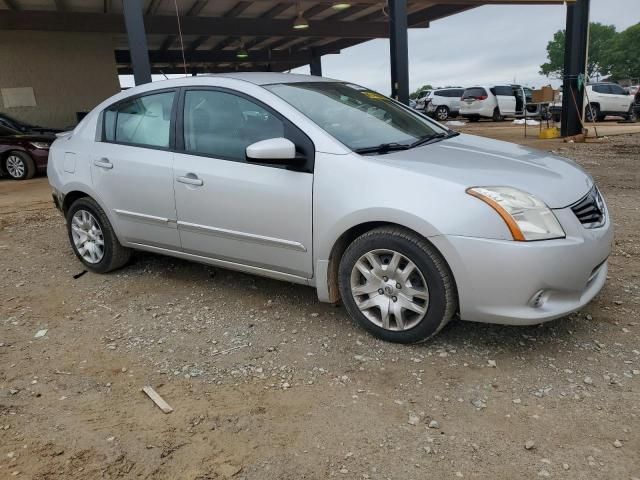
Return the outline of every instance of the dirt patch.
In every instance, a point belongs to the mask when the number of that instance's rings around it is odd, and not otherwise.
[[[0,200],[17,194],[28,213],[8,209],[5,199],[0,206],[0,456],[0,478],[71,479],[101,478],[194,479],[323,479],[328,477],[369,479],[495,478],[640,479],[640,205],[640,136],[612,137],[606,144],[543,144],[548,148],[577,160],[595,177],[609,203],[617,230],[608,283],[596,300],[578,314],[538,327],[505,327],[454,321],[430,343],[416,346],[392,345],[368,336],[348,319],[343,309],[318,303],[312,289],[148,254],[138,254],[133,264],[113,274],[73,276],[84,269],[71,252],[60,215],[45,202],[46,178],[26,183],[0,181]],[[165,416],[139,389],[151,384],[176,411]],[[41,329],[48,329],[42,338],[33,337]]]

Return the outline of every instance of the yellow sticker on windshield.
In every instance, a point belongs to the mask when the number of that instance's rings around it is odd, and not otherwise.
[[[384,100],[385,98],[384,96],[375,92],[370,91],[366,91],[362,93],[368,97],[368,98],[376,100]]]

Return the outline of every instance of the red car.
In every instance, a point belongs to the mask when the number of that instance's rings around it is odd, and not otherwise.
[[[16,180],[22,180],[31,178],[37,173],[41,173],[46,172],[48,158],[49,148],[55,139],[54,135],[46,135],[35,133],[23,133],[4,126],[0,125],[0,174],[8,176]]]

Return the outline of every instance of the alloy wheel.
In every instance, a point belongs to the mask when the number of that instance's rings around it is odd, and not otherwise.
[[[22,178],[25,174],[26,166],[22,158],[16,155],[10,155],[6,160],[6,169],[10,176],[14,178]]]
[[[102,230],[98,222],[91,212],[85,210],[77,210],[72,217],[71,228],[72,236],[75,247],[82,258],[87,262],[91,264],[96,264],[100,262],[104,256],[104,238]]]
[[[437,119],[443,121],[447,119],[448,117],[448,112],[446,108],[441,108],[438,108],[436,112]]]
[[[424,276],[417,266],[408,258],[402,254],[393,250],[381,249],[368,252],[359,258],[352,270],[350,280],[351,293],[360,312],[370,321],[379,327],[393,331],[400,331],[412,329],[423,320],[427,312],[429,304],[429,290]]]

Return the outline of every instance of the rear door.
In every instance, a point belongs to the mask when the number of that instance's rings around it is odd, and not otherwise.
[[[308,278],[312,277],[312,226],[313,144],[300,130],[261,102],[233,90],[210,88],[190,88],[184,90],[178,119],[177,136],[178,146],[174,166],[174,185],[179,229],[183,252],[238,264]],[[295,170],[278,166],[246,162],[246,147],[258,141],[278,137],[291,139],[307,158],[307,168]]]
[[[153,92],[127,99],[102,112],[103,129],[100,141],[96,141],[90,154],[92,180],[94,188],[111,213],[116,225],[120,240],[175,250],[181,248],[176,225],[176,214],[173,190],[173,154],[171,150],[174,140],[172,132],[172,112],[176,108],[177,92],[173,89]]]
[[[509,85],[498,85],[491,89],[495,96],[497,101],[500,112],[503,116],[509,116],[515,115],[516,111],[516,98],[514,94],[513,87]]]
[[[482,87],[472,87],[464,90],[463,94],[461,98],[461,104],[468,108],[468,111],[475,112],[480,110],[482,106],[482,103],[488,99],[488,94],[486,90]]]
[[[610,87],[613,97],[615,97],[616,108],[615,111],[617,112],[626,113],[629,109],[632,99],[632,97],[621,86],[613,83]]]

